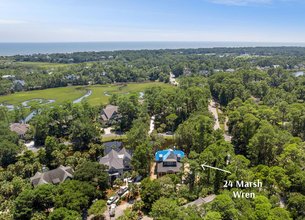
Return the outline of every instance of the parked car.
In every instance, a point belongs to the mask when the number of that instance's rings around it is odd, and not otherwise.
[[[120,188],[117,194],[120,196],[121,196],[128,191],[128,187],[127,186],[124,186],[120,187]]]
[[[124,179],[124,182],[127,182],[128,184],[133,182],[133,179],[131,177],[127,177],[129,178]]]
[[[111,206],[109,208],[109,213],[110,217],[114,217],[115,216],[115,212],[116,204],[111,204]]]
[[[117,196],[110,197],[107,201],[107,205],[110,205],[117,202],[119,199],[120,198],[116,195]]]
[[[134,183],[140,182],[142,180],[142,176],[138,175],[140,176],[135,177],[133,180]]]

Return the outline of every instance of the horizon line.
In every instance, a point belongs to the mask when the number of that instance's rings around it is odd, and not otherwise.
[[[119,41],[113,40],[115,41],[0,41],[1,44],[8,43],[139,43],[188,43],[248,43],[269,44],[305,44],[305,40],[304,42],[292,42],[286,41],[288,42],[282,41],[212,41],[208,40],[204,41],[179,40],[147,40],[149,41],[141,40]]]

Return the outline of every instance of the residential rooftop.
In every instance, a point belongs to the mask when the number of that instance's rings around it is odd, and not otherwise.
[[[108,105],[103,109],[102,114],[101,116],[104,121],[110,120],[112,116],[118,112],[118,106],[110,105]]]
[[[69,178],[73,178],[73,174],[74,172],[72,168],[68,166],[66,167],[61,165],[57,168],[49,171],[43,172],[37,172],[34,176],[30,178],[32,185],[35,186],[42,184],[46,184],[50,183],[53,184],[57,184],[63,182],[67,179]]]
[[[171,154],[172,153],[178,157],[182,158],[181,159],[185,156],[184,152],[180,150],[167,149],[165,150],[161,150],[156,152],[155,155],[155,160],[158,161],[162,161],[162,160],[164,161],[170,158],[168,158]]]
[[[124,148],[123,148],[118,151],[118,149],[111,149],[108,154],[107,154],[99,159],[99,163],[105,165],[110,169],[108,170],[118,170],[126,168],[126,166],[129,166],[128,161],[130,162],[131,158],[131,152]]]
[[[103,143],[104,149],[104,155],[106,155],[113,149],[118,152],[119,152],[122,147],[123,143],[119,141],[110,141],[112,142],[107,142]]]

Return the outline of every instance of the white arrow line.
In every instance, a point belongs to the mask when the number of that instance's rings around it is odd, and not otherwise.
[[[226,170],[221,169],[216,167],[213,167],[208,165],[202,164],[201,166],[204,171],[205,169],[205,167],[213,169],[222,171],[223,172],[230,173],[231,175],[231,172]]]

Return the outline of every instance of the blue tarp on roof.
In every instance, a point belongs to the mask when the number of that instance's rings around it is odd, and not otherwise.
[[[164,150],[158,151],[155,153],[155,159],[156,161],[160,161],[161,157],[163,159],[161,160],[166,160],[166,159],[170,154],[172,151],[175,155],[179,155],[181,159],[185,156],[184,152],[180,150],[177,150],[168,149]]]

